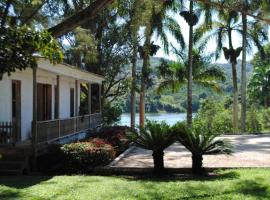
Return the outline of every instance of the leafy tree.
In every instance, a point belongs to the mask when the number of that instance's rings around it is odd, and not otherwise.
[[[0,31],[0,79],[6,73],[9,75],[17,70],[23,70],[29,67],[33,68],[37,67],[37,62],[36,57],[32,54],[38,53],[47,58],[53,63],[57,63],[61,61],[63,57],[62,52],[57,42],[52,37],[49,33],[45,31],[41,32],[34,31],[26,26],[17,28],[12,28],[7,26],[3,26]]]
[[[188,129],[185,124],[178,123],[172,127],[172,131],[176,136],[179,142],[189,150],[192,154],[192,173],[201,175],[200,174],[204,173],[203,166],[203,155],[216,154],[220,153],[231,154],[232,152],[232,148],[229,142],[222,139],[217,139],[215,138],[219,135],[212,133],[211,128],[204,124],[199,123],[195,124],[194,122],[192,129]]]
[[[251,102],[257,103],[261,105],[264,105],[265,108],[268,108],[270,104],[270,52],[270,45],[268,45],[264,47],[265,55],[266,56],[262,59],[259,54],[259,53],[255,54],[252,64],[254,65],[254,70],[250,79],[248,86],[248,96]]]

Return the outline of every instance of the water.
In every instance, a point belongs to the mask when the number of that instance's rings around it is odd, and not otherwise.
[[[170,125],[174,125],[176,123],[180,121],[184,121],[186,118],[186,113],[160,113],[162,114],[157,113],[151,114],[146,114],[146,118],[150,120],[154,120],[159,122],[164,121],[168,124]],[[121,119],[119,123],[121,125],[126,126],[130,126],[130,114],[128,113],[124,114],[122,114]],[[136,114],[136,125],[140,124],[139,123],[139,114]]]

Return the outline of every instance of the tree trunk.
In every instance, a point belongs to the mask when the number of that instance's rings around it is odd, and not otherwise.
[[[203,156],[201,155],[194,155],[193,153],[192,158],[192,173],[200,175],[201,174],[204,172],[203,167]]]
[[[151,24],[150,22],[146,29],[146,37],[144,46],[143,59],[143,65],[141,75],[141,86],[140,93],[139,114],[139,124],[141,128],[144,128],[145,124],[145,103],[146,83],[147,85],[146,80],[148,73],[149,62],[150,56],[151,38]]]
[[[62,36],[73,30],[79,26],[82,25],[92,19],[107,6],[113,2],[115,0],[97,0],[81,11],[68,18],[64,20],[59,24],[47,30],[53,35],[53,36],[57,38]]]
[[[130,112],[131,118],[130,125],[133,130],[135,127],[136,108],[136,74],[137,56],[137,41],[136,44],[134,42],[133,47],[132,64],[132,78],[131,95],[131,99]]]
[[[188,73],[188,79],[187,96],[187,123],[189,127],[192,127],[192,83],[193,79],[192,75],[193,67],[193,57],[192,53],[193,47],[193,26],[190,22],[189,27],[189,52]],[[193,12],[193,1],[190,1],[190,14],[194,13]]]
[[[232,70],[233,86],[233,132],[236,133],[238,132],[238,90],[237,81],[237,77],[236,62],[233,62],[232,65]]]
[[[247,42],[247,16],[244,14],[242,14],[243,30],[243,44],[242,61],[241,80],[241,130],[243,133],[246,132],[246,86],[247,82],[246,71],[246,60]]]
[[[157,173],[162,173],[164,170],[164,152],[162,151],[153,151],[153,155],[152,153],[154,164],[154,171]]]

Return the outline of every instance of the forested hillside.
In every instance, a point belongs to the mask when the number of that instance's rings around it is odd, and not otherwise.
[[[186,87],[182,88],[178,93],[173,93],[169,90],[161,95],[158,95],[156,89],[159,82],[157,75],[157,66],[159,66],[162,58],[156,57],[151,57],[151,79],[152,83],[150,87],[147,92],[146,99],[146,112],[186,112],[186,108],[187,104],[186,99],[186,94],[187,92]],[[225,72],[227,77],[225,83],[220,83],[222,88],[222,93],[216,93],[208,89],[198,86],[194,85],[193,92],[193,109],[195,112],[198,110],[200,101],[205,99],[210,96],[214,96],[218,98],[226,98],[232,94],[232,73],[230,64],[218,63],[213,64],[221,67]],[[128,95],[126,98],[123,98],[123,112],[129,112],[130,99]],[[247,67],[247,77],[249,78],[252,72],[253,68],[252,64],[248,62]],[[237,68],[238,80],[239,85],[240,83],[241,61],[239,59]],[[137,65],[137,74],[141,71],[142,64],[142,60],[138,60]],[[139,97],[137,94],[137,101],[139,101]]]

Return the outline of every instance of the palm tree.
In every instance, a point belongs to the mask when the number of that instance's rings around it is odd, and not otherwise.
[[[229,142],[221,139],[215,139],[218,135],[211,132],[211,128],[208,127],[203,124],[197,124],[195,125],[199,127],[194,127],[191,129],[187,128],[185,124],[179,123],[178,123],[172,127],[172,134],[176,136],[178,141],[189,150],[192,154],[192,172],[199,175],[203,173],[204,173],[203,166],[203,155],[216,154],[220,153],[231,154],[232,152],[232,147]]]
[[[134,136],[133,134],[132,141],[138,146],[145,149],[152,150],[152,154],[154,163],[154,170],[156,173],[160,173],[164,171],[164,150],[175,142],[175,138],[170,129],[170,126],[168,125],[164,122],[160,123],[153,121],[147,121],[145,128],[141,128],[139,133],[136,132]]]
[[[226,77],[224,71],[217,66],[211,66],[210,61],[211,55],[203,57],[200,54],[198,50],[193,50],[193,62],[192,64],[194,68],[192,76],[193,78],[193,84],[199,85],[204,87],[209,88],[217,92],[221,91],[218,81],[225,81]],[[178,92],[180,88],[185,86],[188,81],[188,74],[187,67],[188,63],[187,58],[184,58],[184,63],[174,62],[167,62],[166,60],[162,60],[161,64],[158,68],[158,75],[162,80],[158,87],[158,94],[169,89],[173,92]]]
[[[210,27],[203,24],[198,28],[195,34],[195,38],[204,38],[200,40],[205,44],[211,39],[215,38],[217,42],[217,48],[215,53],[216,55],[216,59],[220,57],[221,51],[223,50],[225,58],[231,63],[232,67],[233,91],[233,126],[234,132],[238,132],[238,97],[237,72],[236,67],[237,63],[237,59],[244,47],[239,47],[235,49],[233,46],[233,32],[243,35],[243,30],[242,26],[238,13],[233,11],[228,13],[220,12],[218,16],[218,21],[212,23],[212,26]],[[267,32],[267,28],[264,27],[259,23],[255,21],[251,21],[247,23],[248,30],[246,35],[248,39],[244,40],[249,42],[246,45],[247,49],[250,50],[252,45],[256,46],[263,55],[263,50],[262,43],[268,39]],[[228,48],[223,44],[228,41]],[[204,37],[201,36],[204,35]]]
[[[184,18],[187,22],[189,26],[189,49],[188,58],[189,56],[188,62],[189,60],[188,69],[188,76],[187,103],[187,123],[190,128],[192,125],[192,79],[193,61],[192,53],[193,47],[193,26],[197,24],[198,22],[198,18],[195,13],[194,15],[193,9],[194,5],[193,1],[190,1],[189,10],[190,11],[184,11],[180,13]]]
[[[154,0],[156,1],[151,1],[152,3],[150,7],[150,16],[147,21],[145,31],[145,41],[143,47],[140,52],[143,59],[143,64],[141,76],[140,102],[139,106],[140,108],[140,127],[144,127],[145,113],[145,93],[148,76],[149,75],[150,55],[154,55],[156,52],[153,50],[158,50],[155,45],[151,42],[151,37],[155,33],[158,35],[156,36],[161,38],[165,52],[169,53],[169,44],[166,32],[169,32],[182,46],[184,43],[184,41],[179,24],[169,15],[168,16],[168,11],[177,11],[177,7],[179,7],[178,0],[172,0],[166,1]]]

